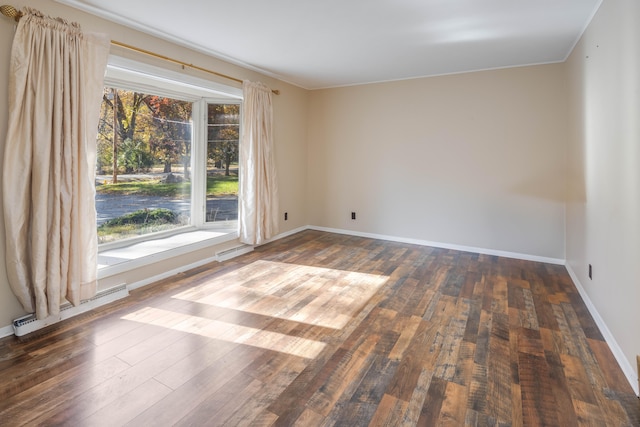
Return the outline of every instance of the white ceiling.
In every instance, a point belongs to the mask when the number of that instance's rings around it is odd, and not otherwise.
[[[308,89],[323,88],[508,67],[564,61],[603,0],[269,0],[176,0],[55,0],[105,18],[264,73]],[[111,34],[113,39],[127,43],[115,34]]]

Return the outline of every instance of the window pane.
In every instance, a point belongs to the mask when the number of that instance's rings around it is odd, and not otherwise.
[[[190,224],[191,202],[190,162],[192,125],[192,103],[149,94],[112,88],[104,88],[98,132],[97,149],[96,201],[99,243],[105,243],[144,234],[167,230]]]
[[[240,104],[208,104],[207,111],[207,174],[206,197],[206,221],[209,222],[238,220],[238,161]]]

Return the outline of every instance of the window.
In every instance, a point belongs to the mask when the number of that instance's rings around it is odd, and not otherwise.
[[[106,243],[141,235],[173,229],[191,224],[190,158],[192,127],[192,103],[171,98],[112,87],[105,87],[98,130],[96,168],[96,203],[99,243]]]
[[[96,163],[96,202],[98,235],[101,248],[117,246],[155,237],[161,234],[173,233],[205,227],[218,227],[235,231],[237,227],[238,197],[238,148],[240,133],[241,90],[119,58],[111,57],[107,71],[99,124]]]
[[[207,223],[222,221],[238,221],[238,162],[240,126],[240,104],[208,103],[207,108],[207,183],[206,206],[206,219]]]

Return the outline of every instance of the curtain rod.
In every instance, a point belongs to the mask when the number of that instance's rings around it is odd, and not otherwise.
[[[198,66],[162,55],[143,49],[139,48],[120,42],[114,40],[110,40],[112,45],[124,48],[133,51],[157,58],[180,65],[183,67],[188,67],[236,82],[241,83],[244,81],[243,80],[224,74]],[[2,5],[0,8],[0,13],[10,18],[13,18],[17,23],[22,16],[22,13],[12,6],[8,5]],[[281,91],[277,90],[271,90],[275,95],[279,95]]]

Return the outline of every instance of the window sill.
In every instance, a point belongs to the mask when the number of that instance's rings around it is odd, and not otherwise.
[[[238,239],[237,230],[209,229],[202,230],[196,230],[131,244],[127,246],[100,251],[98,255],[98,279],[102,279],[153,263],[185,254],[194,251]]]

